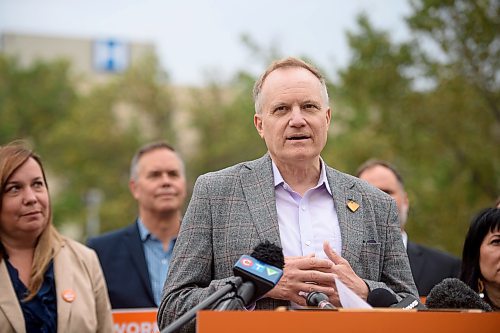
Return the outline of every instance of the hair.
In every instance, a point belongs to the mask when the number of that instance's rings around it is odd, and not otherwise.
[[[464,242],[462,257],[462,262],[460,278],[463,281],[471,288],[477,292],[478,290],[478,280],[482,278],[479,262],[480,262],[480,248],[482,243],[488,232],[492,232],[500,229],[500,208],[487,208],[480,211],[472,220]]]
[[[185,174],[185,169],[184,164],[182,159],[174,148],[174,147],[167,143],[163,141],[157,141],[159,142],[154,142],[146,144],[140,147],[135,154],[132,159],[130,167],[130,179],[136,180],[137,178],[138,166],[140,158],[145,154],[152,151],[161,149],[165,149],[171,151],[175,153],[179,159],[181,164],[181,170],[182,174]]]
[[[50,207],[50,197],[49,200],[49,208],[48,223],[40,235],[35,246],[33,261],[30,277],[30,282],[27,288],[29,292],[24,300],[30,300],[36,295],[43,283],[45,273],[50,263],[62,245],[62,238],[53,225],[52,220],[52,211]],[[42,163],[41,158],[32,151],[24,141],[18,140],[0,147],[0,190],[2,200],[0,200],[0,212],[2,208],[3,198],[6,185],[13,174],[27,161],[31,158],[37,162],[41,169],[45,185],[48,192],[48,187],[45,172]],[[6,254],[3,245],[0,248],[0,262]]]
[[[300,59],[292,57],[288,57],[283,59],[277,60],[272,63],[254,84],[253,93],[253,97],[255,105],[255,112],[260,114],[262,105],[261,101],[261,97],[262,87],[265,81],[269,74],[278,69],[287,68],[303,68],[307,70],[313,74],[320,81],[322,88],[325,101],[328,105],[328,95],[325,78],[317,68],[310,64]]]
[[[395,166],[388,162],[383,160],[375,159],[370,159],[365,162],[357,169],[356,173],[356,177],[359,177],[363,172],[376,166],[381,166],[386,168],[390,170],[395,176],[402,187],[404,187],[404,182],[400,172],[398,170]]]

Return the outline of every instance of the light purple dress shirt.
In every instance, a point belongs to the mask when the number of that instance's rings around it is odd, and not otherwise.
[[[317,185],[313,188],[307,190],[303,197],[292,189],[283,179],[274,161],[272,163],[275,189],[276,203],[280,235],[284,256],[304,256],[313,253],[319,258],[327,258],[323,250],[323,244],[324,240],[328,241],[337,254],[341,255],[341,238],[339,222],[336,211],[334,206],[332,194],[326,175],[325,165],[322,159],[320,159],[321,167],[320,176]]]

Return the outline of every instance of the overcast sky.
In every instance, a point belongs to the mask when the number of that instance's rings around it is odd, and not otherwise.
[[[153,42],[162,64],[174,83],[199,85],[206,81],[206,73],[216,73],[222,79],[228,78],[238,69],[260,67],[240,40],[242,34],[247,34],[260,46],[266,49],[272,46],[276,47],[285,55],[306,55],[326,70],[329,76],[348,62],[349,53],[344,31],[356,29],[356,15],[362,11],[366,12],[375,26],[389,31],[396,40],[406,39],[408,35],[403,19],[411,10],[406,0],[194,0],[0,0],[0,32],[13,32],[87,38],[118,38],[126,41]]]

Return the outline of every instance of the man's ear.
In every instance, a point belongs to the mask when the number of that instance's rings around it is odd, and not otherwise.
[[[329,107],[326,113],[327,120],[327,124],[330,125],[331,123],[331,110]]]
[[[137,185],[135,181],[136,180],[130,179],[129,182],[129,189],[132,195],[136,200],[137,198],[136,194],[137,190]]]
[[[261,138],[264,138],[264,136],[262,124],[262,118],[261,114],[255,113],[254,116],[254,123],[255,127],[257,130]]]

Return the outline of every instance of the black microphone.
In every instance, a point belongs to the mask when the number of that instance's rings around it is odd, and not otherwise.
[[[306,302],[308,306],[316,307],[322,309],[337,309],[334,305],[329,302],[329,299],[327,295],[321,292],[314,291],[314,292],[309,293],[306,298]]]
[[[229,299],[216,305],[214,309],[221,311],[224,310],[241,310],[252,304],[269,291],[277,284],[283,273],[284,259],[282,248],[268,241],[266,241],[256,246],[250,256],[246,255],[241,256],[233,268],[234,275],[241,278],[243,282],[237,289],[237,292]]]
[[[369,292],[367,299],[367,303],[371,305],[373,307],[389,307],[397,303],[398,302],[396,296],[388,290],[383,288],[376,288]]]
[[[446,278],[431,289],[426,299],[426,304],[429,309],[479,309],[488,312],[492,311],[491,306],[479,297],[479,295],[466,284],[462,281],[456,278]]]
[[[367,303],[374,307],[388,307],[402,309],[416,309],[421,310],[426,309],[426,306],[422,304],[418,298],[412,295],[407,296],[398,302],[396,296],[388,290],[383,288],[376,288],[369,293],[367,299]]]
[[[414,309],[421,310],[428,309],[425,305],[421,303],[419,298],[414,296],[410,294],[404,298],[399,302],[391,306],[393,308],[404,309],[409,310]]]
[[[175,332],[181,328],[195,317],[198,311],[213,308],[214,303],[217,310],[230,310],[243,309],[270,290],[277,284],[283,273],[284,259],[282,249],[266,240],[255,247],[252,256],[244,255],[239,259],[233,268],[234,276],[226,285],[212,294],[164,328],[160,333],[170,333]]]

